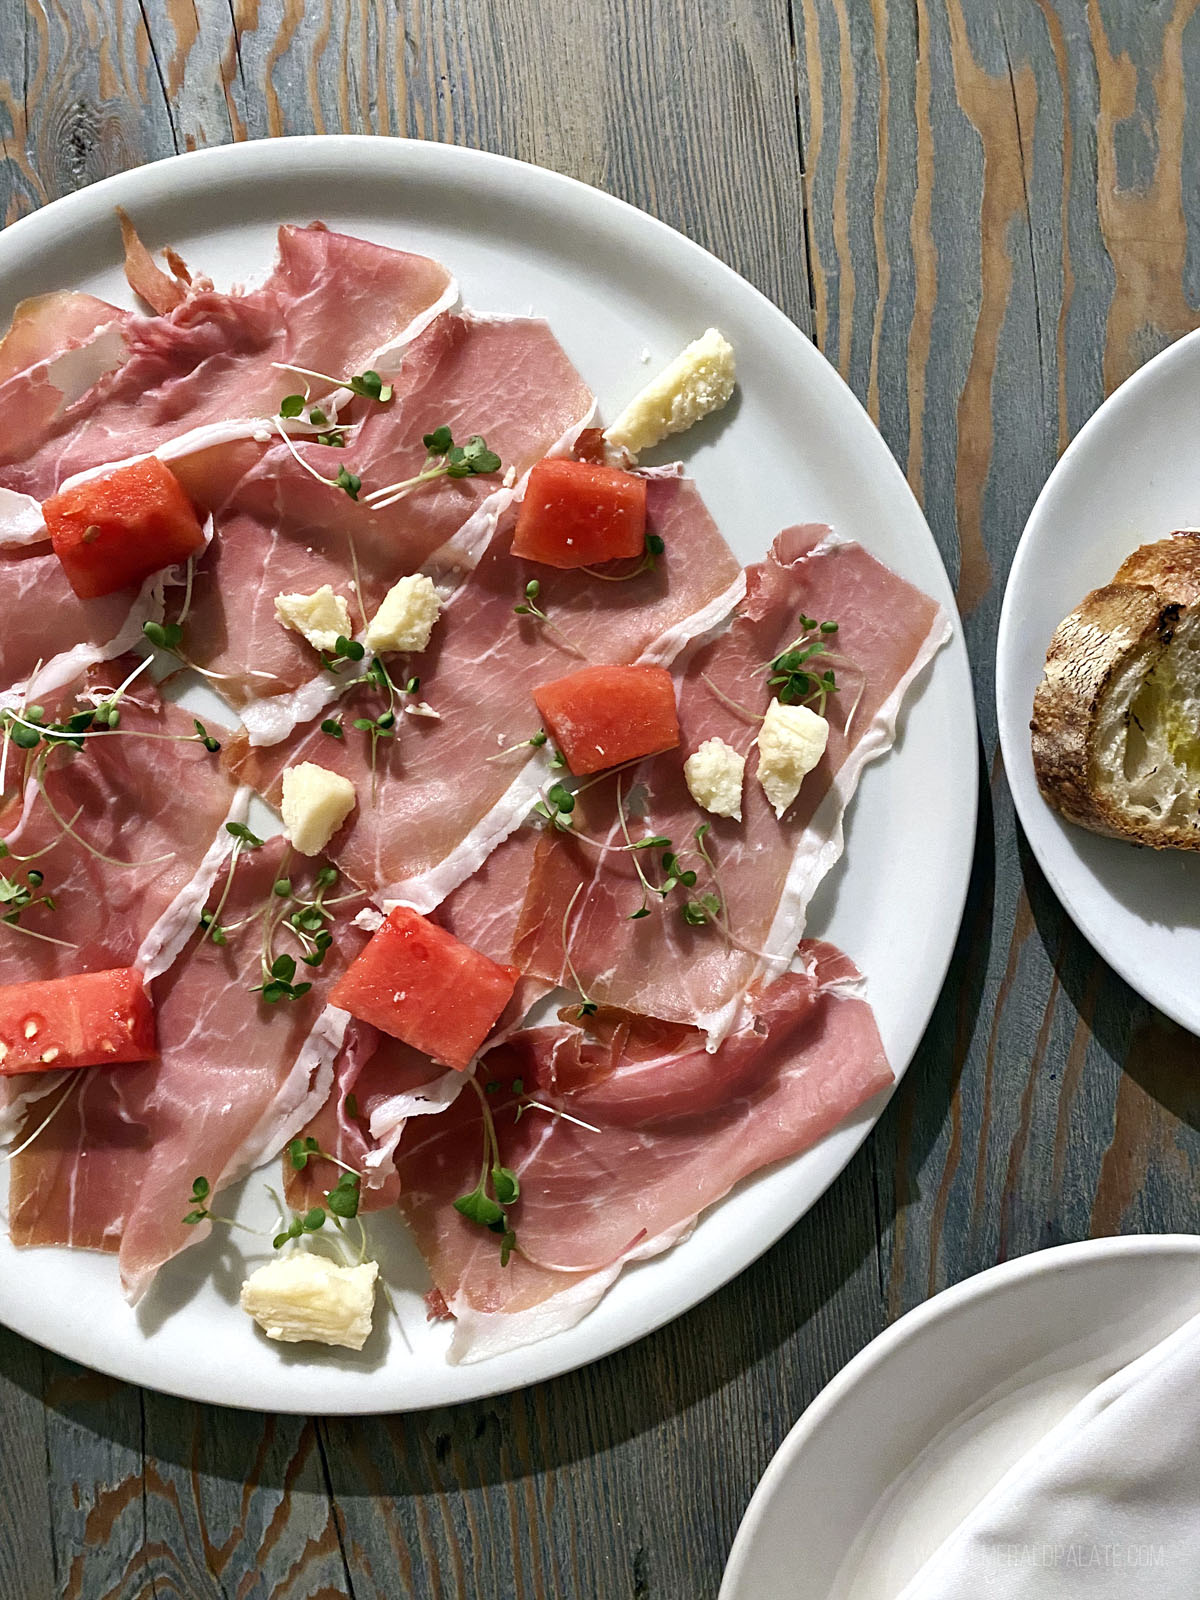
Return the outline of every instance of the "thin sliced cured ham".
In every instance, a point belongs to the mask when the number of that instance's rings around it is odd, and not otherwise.
[[[730,607],[740,590],[740,569],[688,479],[657,477],[649,484],[650,526],[663,538],[667,551],[656,570],[625,583],[607,583],[581,570],[554,574],[510,557],[512,511],[506,513],[478,565],[447,602],[428,649],[419,656],[390,658],[391,675],[399,685],[416,673],[435,717],[398,715],[396,736],[376,745],[374,780],[370,770],[371,736],[353,728],[355,719],[377,716],[384,708],[375,686],[353,690],[336,708],[346,730],[341,740],[313,727],[265,750],[246,749],[235,765],[239,778],[277,801],[283,765],[309,759],[341,773],[355,783],[360,806],[336,841],[335,858],[354,881],[385,902],[402,902],[428,912],[464,881],[525,818],[541,787],[551,781],[548,747],[531,751],[528,742],[540,726],[531,690],[582,661],[626,662],[680,648],[687,638]],[[513,614],[535,576],[542,582],[540,602],[550,622]]]
[[[548,832],[542,840],[512,957],[523,970],[574,988],[571,966],[589,997],[602,1004],[705,1027],[714,1043],[736,1025],[743,993],[785,971],[803,931],[806,909],[819,882],[842,853],[843,815],[865,765],[891,746],[902,697],[949,635],[949,621],[938,606],[863,550],[816,525],[781,533],[767,561],[747,570],[747,595],[728,630],[696,651],[677,667],[682,749],[592,786],[580,797],[574,819],[578,836]],[[834,661],[839,687],[826,706],[831,728],[825,756],[804,781],[798,798],[779,821],[755,777],[757,718],[771,697],[763,667],[800,634],[800,613],[839,622]],[[742,822],[707,815],[692,802],[683,776],[682,759],[714,735],[748,755]],[[621,826],[620,805],[632,838],[665,837],[698,879],[695,888],[652,903],[650,916],[630,921],[646,898]],[[719,921],[693,927],[680,914],[689,893],[717,895],[723,906]],[[711,824],[703,845],[715,863],[715,875],[693,841],[699,824]],[[637,858],[661,882],[656,851]]]
[[[416,1050],[353,1019],[334,1067],[334,1087],[324,1104],[302,1131],[302,1137],[315,1138],[321,1150],[361,1174],[360,1211],[367,1212],[392,1207],[398,1198],[399,1182],[394,1165],[394,1150],[410,1117],[438,1113],[455,1100],[466,1082],[462,1074],[442,1068]],[[285,1196],[296,1210],[321,1203],[344,1169],[313,1155],[299,1172],[284,1152]]]
[[[58,558],[45,544],[21,553],[0,550],[0,613],[4,620],[0,632],[0,704],[13,704],[35,673],[34,694],[45,696],[65,687],[92,663],[130,648],[142,635],[142,623],[161,615],[162,574],[151,581],[136,596],[125,590],[87,601],[75,595]]]
[[[288,361],[336,377],[357,373],[373,359],[391,355],[457,296],[451,276],[440,263],[313,226],[280,228],[278,263],[261,287],[236,294],[198,286],[164,316],[128,317],[120,327],[121,348],[109,371],[41,424],[36,442],[24,431],[15,445],[0,441],[0,484],[43,500],[72,475],[152,451],[190,432],[237,420],[256,426],[255,419],[275,415],[281,397],[301,385],[274,364]],[[328,392],[331,386],[312,380],[313,394]]]
[[[278,593],[309,593],[328,583],[347,600],[356,632],[400,576],[416,570],[464,529],[492,531],[499,511],[514,495],[500,475],[445,477],[422,485],[377,512],[362,499],[370,490],[416,476],[427,460],[423,436],[446,425],[460,442],[480,433],[515,478],[552,449],[572,440],[591,415],[594,400],[544,321],[445,314],[437,318],[410,347],[396,372],[385,371],[396,392],[386,405],[366,401],[356,410],[362,421],[347,428],[344,449],[299,441],[294,447],[311,472],[281,442],[272,447],[235,488],[219,515],[215,543],[198,574],[189,630],[198,664],[223,674],[222,691],[246,713],[255,740],[294,719],[295,704],[276,701],[320,677],[320,664],[310,644],[278,623],[273,602]],[[334,478],[344,466],[363,480],[359,502],[311,477]]]
[[[144,672],[122,698],[120,728],[83,739],[81,751],[59,745],[46,759],[42,793],[33,778],[34,758],[9,745],[0,834],[8,852],[0,870],[20,881],[31,867],[44,875],[43,891],[53,897],[56,909],[29,908],[15,927],[0,922],[0,973],[8,983],[137,964],[143,942],[194,878],[226,819],[235,814],[237,790],[217,758],[195,741],[192,715],[163,700]],[[79,695],[60,707],[61,714],[107,697],[138,664],[127,656],[91,673]]]
[[[27,489],[22,464],[58,432],[66,412],[126,360],[125,331],[132,314],[87,294],[64,290],[21,302],[0,348],[0,487]],[[0,518],[0,542],[7,542]]]
[[[601,1012],[592,1035],[574,1027],[537,1028],[515,1036],[489,1053],[481,1067],[503,1162],[517,1174],[521,1196],[508,1210],[519,1246],[508,1267],[501,1267],[496,1237],[455,1212],[452,1201],[476,1186],[483,1135],[479,1097],[465,1093],[439,1117],[409,1124],[399,1148],[400,1203],[447,1308],[457,1318],[451,1360],[475,1360],[569,1327],[594,1304],[624,1263],[668,1247],[742,1178],[810,1147],[893,1081],[870,1007],[858,994],[859,976],[850,960],[828,944],[808,943],[800,951],[801,970],[788,973],[751,999],[748,1018],[713,1054],[701,1030]]]
[[[278,839],[240,857],[221,919],[231,931],[224,947],[196,936],[183,958],[152,985],[161,1060],[120,1069],[88,1069],[48,1126],[12,1162],[10,1209],[13,1240],[19,1245],[63,1244],[118,1251],[122,1283],[131,1301],[140,1298],[163,1263],[210,1230],[210,1224],[184,1225],[192,1180],[203,1174],[217,1193],[267,1159],[303,1127],[329,1094],[333,1061],[342,1045],[348,1016],[324,1006],[323,995],[362,941],[348,921],[354,905],[340,906],[335,939],[323,968],[298,970],[314,984],[310,994],[269,1005],[252,988],[262,982],[260,910],[275,905],[271,884],[286,870],[298,894],[311,892],[311,869],[299,870]],[[289,948],[281,931],[274,949]]]

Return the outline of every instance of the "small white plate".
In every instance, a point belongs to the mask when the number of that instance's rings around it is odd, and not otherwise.
[[[1088,1392],[1200,1310],[1200,1236],[1167,1235],[1102,1239],[1054,1248],[995,1267],[936,1296],[898,1321],[856,1357],[813,1402],[776,1453],[750,1503],[730,1555],[718,1600],[779,1600],[787,1594],[831,1600],[891,1600],[1001,1476]]]
[[[439,256],[459,278],[465,302],[478,310],[545,315],[611,418],[652,372],[708,326],[719,325],[737,350],[740,389],[734,404],[681,442],[691,472],[740,561],[760,560],[780,527],[802,520],[828,520],[955,612],[950,587],[931,535],[898,466],[854,396],[801,331],[732,270],[665,225],[610,196],[550,172],[473,150],[383,138],[332,137],[260,141],[191,153],[103,181],[20,221],[0,235],[0,317],[25,295],[74,286],[127,304],[114,206],[126,207],[152,247],[170,243],[222,286],[266,273],[280,222],[313,219],[386,244]],[[269,1345],[236,1305],[244,1265],[233,1237],[208,1240],[170,1263],[137,1312],[123,1303],[112,1258],[68,1250],[16,1251],[0,1229],[0,1321],[77,1360],[136,1382],[207,1401],[281,1411],[368,1412],[438,1405],[521,1387],[606,1355],[683,1312],[744,1268],[811,1207],[858,1148],[883,1109],[883,1095],[804,1155],[744,1183],[670,1253],[626,1272],[596,1311],[558,1337],[473,1366],[446,1365],[447,1326],[427,1324],[422,1296],[429,1279],[398,1219],[372,1217],[372,1236],[397,1303],[399,1326],[381,1310],[363,1354]],[[867,772],[848,821],[846,854],[813,905],[810,926],[840,944],[863,969],[890,1062],[902,1074],[924,1030],[949,962],[964,900],[975,831],[977,768],[974,711],[966,653],[956,620],[954,637],[912,694],[896,749]],[[270,1225],[270,1203],[257,1179],[245,1187],[243,1219]]]
[[[1000,619],[997,653],[997,707],[1003,764],[1019,817],[1037,861],[1073,920],[1106,961],[1141,995],[1191,1032],[1200,1032],[1200,852],[1154,851],[1100,836],[1066,822],[1043,801],[1037,789],[1030,747],[1029,724],[1034,694],[1054,629],[1091,589],[1106,583],[1130,551],[1182,527],[1200,526],[1200,334],[1189,334],[1148,363],[1104,403],[1065,451],[1033,508],[1013,562]]]

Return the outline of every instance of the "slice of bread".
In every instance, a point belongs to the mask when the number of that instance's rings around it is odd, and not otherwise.
[[[1044,676],[1035,694],[1031,727],[1034,765],[1042,796],[1068,819],[1094,831],[1154,847],[1200,850],[1200,531],[1187,530],[1136,550],[1119,568],[1112,583],[1092,592],[1057,628],[1047,654]]]

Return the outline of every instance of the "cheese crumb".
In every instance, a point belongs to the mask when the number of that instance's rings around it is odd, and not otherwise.
[[[239,1303],[269,1338],[284,1342],[311,1341],[360,1351],[371,1331],[378,1266],[373,1260],[348,1268],[312,1251],[297,1250],[256,1269],[242,1284]]]
[[[286,835],[293,847],[303,855],[313,856],[321,853],[356,805],[356,793],[353,783],[343,776],[311,762],[303,762],[283,769],[281,810]]]
[[[346,600],[335,592],[330,585],[323,585],[311,594],[296,593],[276,595],[274,603],[277,619],[283,626],[301,634],[315,649],[327,652],[334,651],[338,636],[349,637],[351,632],[350,616]]]
[[[607,443],[627,450],[635,457],[670,435],[684,431],[705,416],[725,405],[733,393],[736,377],[733,349],[718,330],[711,327],[643,388],[605,432]]]
[[[828,721],[805,705],[788,705],[774,699],[767,710],[757,740],[759,751],[757,776],[778,817],[782,816],[798,795],[804,776],[816,766],[825,752],[829,731]]]
[[[742,820],[741,799],[744,776],[745,758],[720,738],[714,737],[704,741],[684,763],[684,775],[690,793],[698,805],[715,815]]]
[[[441,600],[431,579],[425,574],[417,573],[403,578],[389,590],[369,625],[365,636],[368,647],[375,652],[422,651],[428,646],[431,632],[440,614]]]

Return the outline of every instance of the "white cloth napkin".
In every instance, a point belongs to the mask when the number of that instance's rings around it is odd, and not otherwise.
[[[1196,1600],[1200,1595],[1200,1315],[1092,1391],[1030,1451],[1017,1462],[906,1586],[897,1600],[1140,1600]]]

